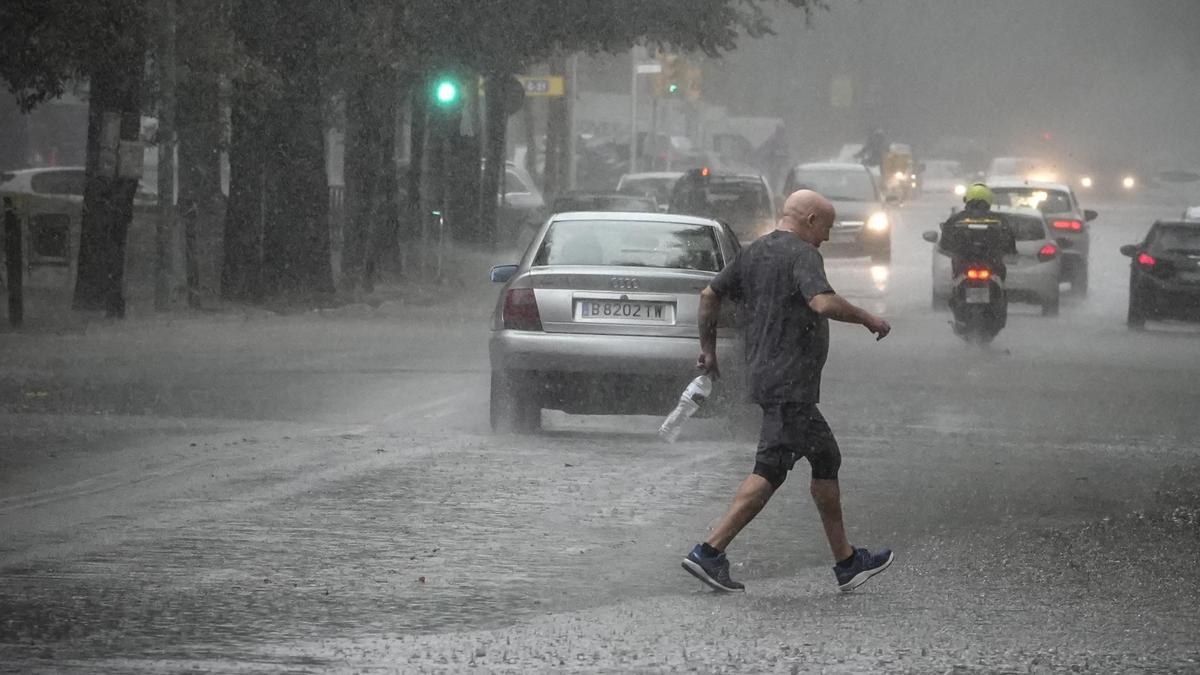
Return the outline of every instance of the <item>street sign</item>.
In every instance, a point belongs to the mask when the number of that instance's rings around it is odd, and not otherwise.
[[[637,74],[658,74],[662,72],[662,64],[657,62],[653,63],[649,63],[637,64],[636,69]]]
[[[554,75],[550,76],[517,76],[524,87],[526,96],[541,97],[562,97],[565,91],[564,76]]]

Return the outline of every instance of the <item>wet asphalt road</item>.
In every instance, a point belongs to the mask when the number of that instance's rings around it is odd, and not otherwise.
[[[656,443],[654,417],[575,417],[547,411],[541,436],[493,435],[487,431],[486,317],[494,288],[415,305],[394,303],[298,316],[136,321],[75,334],[0,335],[0,670],[15,672],[320,672],[593,670],[840,672],[1200,671],[1200,487],[1200,329],[1161,323],[1135,335],[1123,327],[1128,265],[1115,249],[1140,237],[1156,215],[1174,216],[1177,208],[1106,204],[1093,230],[1091,294],[1064,298],[1061,317],[1043,319],[1034,308],[1014,308],[1007,331],[982,351],[962,344],[929,305],[929,246],[919,238],[944,212],[944,204],[925,202],[906,208],[895,234],[894,264],[884,273],[859,260],[829,260],[834,287],[892,320],[895,334],[878,344],[862,328],[836,326],[821,405],[842,445],[847,522],[855,544],[896,548],[897,565],[850,597],[835,593],[828,553],[802,476],[794,476],[729,551],[745,596],[712,595],[677,567],[679,559],[713,524],[752,462],[752,443],[732,438],[716,421],[695,420],[672,447]]]

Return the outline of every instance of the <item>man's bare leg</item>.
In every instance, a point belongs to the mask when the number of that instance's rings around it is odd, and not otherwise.
[[[851,556],[854,552],[847,539],[844,527],[840,496],[840,488],[837,480],[819,479],[811,480],[810,491],[815,504],[819,512],[828,542],[835,562],[844,560]]]
[[[759,513],[769,500],[775,490],[765,478],[756,474],[750,474],[740,485],[728,511],[711,533],[706,543],[717,550],[724,551],[741,530]]]

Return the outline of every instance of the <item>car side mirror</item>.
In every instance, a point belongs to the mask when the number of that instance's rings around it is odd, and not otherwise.
[[[497,283],[505,283],[512,279],[516,274],[518,270],[518,265],[499,265],[491,267],[490,277],[491,281]]]
[[[1124,245],[1119,248],[1121,254],[1127,257],[1133,257],[1138,254],[1139,249],[1139,245]]]
[[[1090,222],[1096,219],[1099,215],[1097,211],[1089,209],[1085,209],[1084,212],[1084,218],[1086,222]]]
[[[930,243],[937,243],[939,237],[939,233],[935,231],[926,231],[922,233],[922,238],[926,241]]]

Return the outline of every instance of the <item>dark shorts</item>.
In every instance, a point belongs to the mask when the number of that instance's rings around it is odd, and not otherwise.
[[[789,472],[799,458],[804,457],[810,462],[813,479],[837,479],[841,461],[840,449],[829,426],[815,405],[806,403],[789,403],[783,404],[763,405],[763,417],[756,459],[756,463]]]

